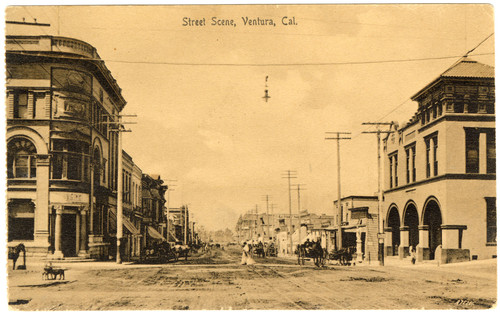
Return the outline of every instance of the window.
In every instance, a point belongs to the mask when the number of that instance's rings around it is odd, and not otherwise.
[[[393,186],[393,157],[391,156],[389,156],[389,163],[390,179],[390,188],[394,187]]]
[[[430,170],[431,172],[430,163],[430,139],[426,139],[428,140],[425,140],[426,148],[426,177],[429,178],[430,176]]]
[[[495,135],[495,131],[488,131],[487,134],[486,138],[487,144],[487,173],[496,173],[496,146],[495,148],[496,142]]]
[[[486,242],[491,244],[492,243],[496,244],[496,198],[494,197],[487,197],[486,200],[486,209],[487,207],[486,216],[486,227],[487,225],[486,233],[486,238],[487,238]]]
[[[434,165],[434,176],[437,176],[438,174],[438,159],[437,155],[438,143],[438,137],[436,136],[432,138],[434,145],[433,144],[433,149]]]
[[[8,241],[21,240],[34,240],[34,203],[30,200],[20,200],[16,199],[8,204]]]
[[[410,149],[406,149],[406,179],[406,183],[410,183],[411,176],[410,173]]]
[[[7,147],[7,164],[8,178],[36,178],[36,149],[32,142],[28,140],[19,138],[10,141]]]
[[[89,154],[88,156],[89,148],[89,144],[84,142],[73,140],[68,140],[54,139],[52,143],[52,179],[61,179],[78,180],[87,182],[89,179]]]
[[[396,188],[398,185],[398,156],[397,154],[393,156],[394,160],[394,182]]]
[[[479,173],[479,132],[474,129],[466,129],[466,173]]]
[[[26,91],[21,91],[23,92],[18,92],[14,93],[14,118],[28,118],[28,92]]]
[[[411,148],[412,166],[412,182],[415,182],[416,180],[416,146],[412,146]]]

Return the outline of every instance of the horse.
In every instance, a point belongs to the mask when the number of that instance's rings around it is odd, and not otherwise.
[[[265,258],[265,251],[264,246],[262,242],[260,242],[256,245],[255,250],[255,252],[259,258],[260,257]]]
[[[316,242],[305,244],[298,244],[296,252],[298,256],[298,265],[304,265],[306,256],[308,258],[312,258],[315,265],[319,267],[324,265],[324,254],[325,254],[320,241]]]
[[[23,265],[18,267],[26,269],[26,252],[24,244],[21,243],[17,245],[17,246],[9,248],[8,259],[12,259],[13,261],[13,270],[15,270],[17,260],[19,257],[21,250],[23,253]]]

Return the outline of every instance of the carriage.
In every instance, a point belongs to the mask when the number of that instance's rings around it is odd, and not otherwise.
[[[267,247],[266,252],[266,256],[271,257],[277,257],[278,251],[274,243],[270,243]]]
[[[354,247],[348,247],[337,250],[331,251],[328,255],[328,260],[333,260],[337,261],[341,265],[348,265],[355,264],[355,263],[351,261],[353,260],[353,256],[356,250]]]
[[[145,252],[144,261],[147,262],[163,263],[167,263],[171,260],[178,261],[178,253],[168,242],[164,241],[160,243],[154,242],[152,246],[146,249]]]
[[[181,245],[179,244],[175,246],[175,251],[177,254],[177,258],[181,258],[184,257],[186,261],[190,250],[190,247],[187,245]]]
[[[303,244],[298,244],[297,246],[296,253],[298,257],[298,265],[304,265],[306,259],[312,259],[314,263],[317,267],[321,267],[325,265],[327,253],[322,247],[320,241],[311,243],[307,242]]]

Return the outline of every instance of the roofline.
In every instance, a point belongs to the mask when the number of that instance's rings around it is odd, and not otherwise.
[[[98,63],[94,65],[96,65],[102,73],[103,77],[106,79],[107,83],[114,91],[117,97],[122,103],[122,105],[118,104],[117,107],[119,111],[123,110],[127,103],[125,99],[121,93],[121,89],[113,76],[98,53],[96,48],[91,44],[82,40],[74,38],[62,36],[40,35],[6,35],[5,38],[8,39],[51,39],[51,41],[54,39],[70,40],[77,41],[83,44],[90,46],[93,50],[93,54],[96,58],[91,58],[78,54],[81,58],[82,61],[95,61]],[[58,54],[73,54],[68,52],[55,51],[51,50],[39,50],[39,52],[46,52]],[[36,50],[34,51],[26,51],[28,55],[33,52],[37,52]],[[6,50],[6,55],[10,51],[16,51],[14,50]],[[36,55],[39,56],[46,56],[44,55]],[[52,48],[52,41],[51,46]]]
[[[343,197],[342,196],[341,201],[343,200],[352,198],[353,199],[378,199],[378,197],[376,196],[359,195],[351,195],[349,196]],[[338,200],[339,199],[335,200],[332,202],[337,202]]]

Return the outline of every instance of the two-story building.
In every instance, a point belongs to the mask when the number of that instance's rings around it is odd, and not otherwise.
[[[384,139],[385,182],[384,204],[385,255],[404,257],[415,247],[418,261],[437,258],[445,263],[458,261],[496,257],[496,180],[494,68],[465,57],[452,66],[411,98],[418,103],[418,112],[409,122]]]
[[[7,168],[8,246],[23,243],[26,247],[29,255],[37,254],[43,256],[49,254],[56,258],[80,256],[85,257],[107,257],[109,244],[105,242],[108,208],[116,201],[117,171],[117,134],[109,123],[118,120],[118,115],[126,104],[120,88],[93,46],[76,39],[51,36],[6,36],[7,106]]]

